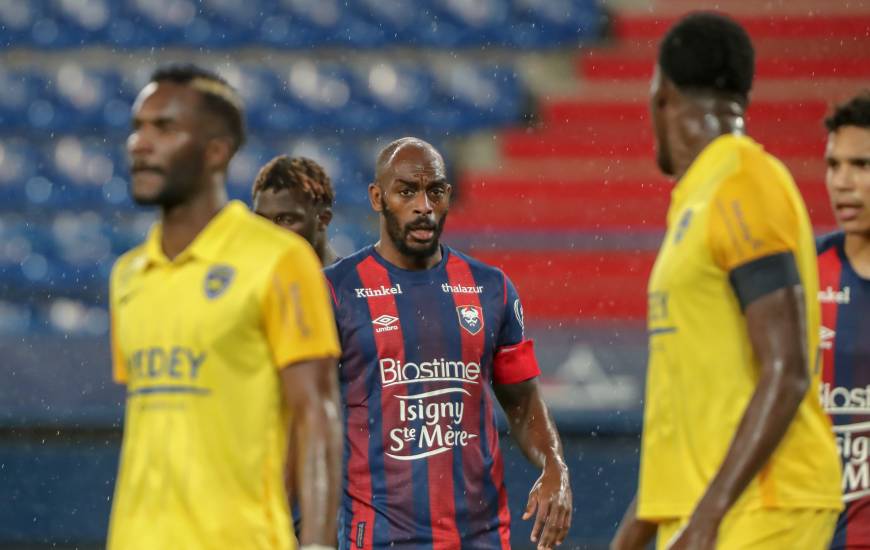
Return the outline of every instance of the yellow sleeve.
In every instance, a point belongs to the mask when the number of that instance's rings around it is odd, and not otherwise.
[[[340,349],[335,322],[326,284],[319,261],[311,247],[305,243],[287,250],[276,264],[267,282],[263,300],[263,322],[274,365],[279,369],[305,360],[340,356]]]
[[[721,269],[729,272],[740,266],[763,257],[785,252],[797,252],[799,229],[798,216],[786,187],[791,182],[785,181],[772,170],[762,171],[771,181],[764,181],[744,171],[723,182],[711,200],[708,230],[709,244],[714,260]]]
[[[109,286],[109,292],[110,340],[112,364],[112,372],[114,381],[120,384],[127,384],[128,378],[125,356],[120,346],[120,341],[117,314],[118,309],[116,300],[117,286],[115,273],[118,268],[117,263],[113,269],[110,279]]]

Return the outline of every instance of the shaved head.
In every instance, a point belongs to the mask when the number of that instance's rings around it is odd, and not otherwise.
[[[398,162],[414,159],[416,161],[432,165],[442,176],[446,175],[445,163],[440,153],[430,143],[414,137],[404,137],[391,142],[381,150],[377,157],[375,179],[377,183],[382,184],[385,177]]]
[[[404,137],[388,144],[377,156],[375,180],[369,187],[369,197],[372,208],[380,214],[381,228],[380,252],[396,264],[407,269],[426,268],[438,262],[441,257],[439,241],[448,213],[452,188],[448,181],[443,156],[430,144],[414,137]]]

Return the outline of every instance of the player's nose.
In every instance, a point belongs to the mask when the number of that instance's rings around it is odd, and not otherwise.
[[[153,144],[144,131],[134,131],[129,135],[126,143],[128,154],[133,158],[140,157],[153,151]]]
[[[414,203],[414,213],[417,215],[422,215],[427,216],[433,214],[433,206],[431,201],[427,193],[420,193],[416,199]]]

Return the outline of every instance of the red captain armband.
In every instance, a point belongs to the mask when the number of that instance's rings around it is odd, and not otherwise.
[[[525,381],[540,375],[540,369],[534,353],[533,340],[525,340],[517,344],[503,347],[498,349],[495,355],[493,365],[493,383],[498,384],[513,384]]]

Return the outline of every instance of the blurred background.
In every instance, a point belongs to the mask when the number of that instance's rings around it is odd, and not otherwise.
[[[433,143],[444,151],[457,194],[444,241],[506,270],[523,296],[528,332],[536,339],[547,397],[560,426],[573,476],[576,510],[568,548],[604,548],[635,488],[645,360],[645,284],[663,229],[671,185],[656,172],[646,98],[657,42],[675,17],[702,6],[734,15],[745,24],[757,48],[757,74],[748,121],[749,132],[788,165],[801,189],[819,234],[834,227],[824,190],[823,117],[830,106],[870,84],[870,0],[652,0],[0,0],[0,548],[98,548],[103,544],[117,465],[124,396],[111,382],[108,352],[107,277],[114,258],[141,240],[155,214],[130,204],[124,148],[132,100],[157,63],[185,59],[214,68],[240,90],[246,101],[250,141],[232,163],[230,194],[249,202],[250,185],[258,168],[275,154],[306,155],[322,163],[334,181],[338,206],[330,237],[341,255],[375,240],[375,220],[365,201],[377,149],[398,136],[415,135]],[[518,519],[535,474],[504,437],[515,549],[526,548],[531,525]]]

